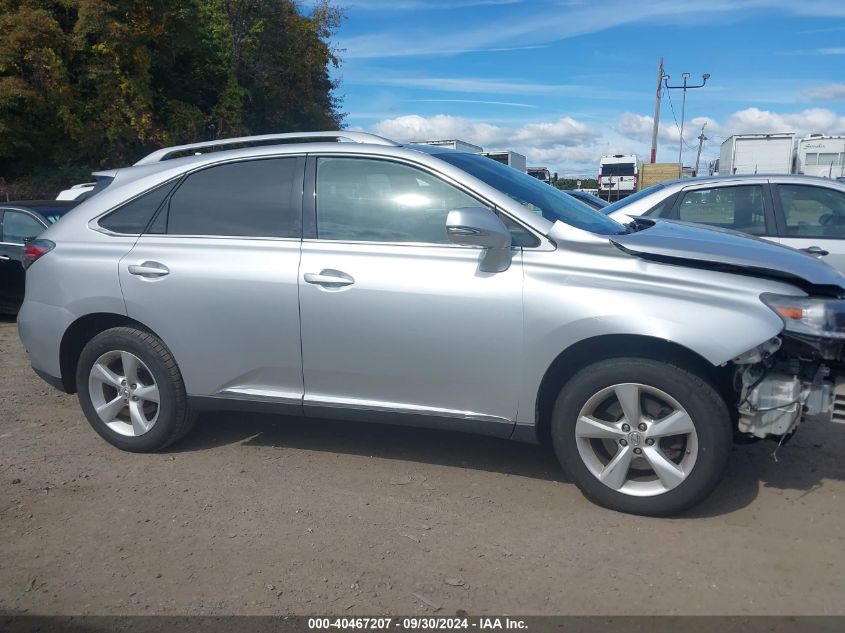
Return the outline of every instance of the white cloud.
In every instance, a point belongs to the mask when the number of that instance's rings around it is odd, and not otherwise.
[[[826,101],[845,100],[845,83],[835,83],[813,88],[804,91],[803,96],[808,99],[816,101]]]
[[[646,160],[650,148],[652,121],[651,116],[625,111],[612,126],[593,127],[571,117],[564,117],[553,121],[500,125],[461,117],[442,114],[426,117],[415,114],[386,118],[371,126],[370,131],[400,141],[447,139],[461,139],[488,149],[511,149],[525,155],[530,165],[545,165],[563,175],[589,176],[594,173],[601,155],[612,153],[635,153]],[[825,108],[811,108],[798,112],[784,113],[748,108],[734,112],[721,122],[705,117],[694,117],[687,122],[684,133],[687,148],[684,152],[685,164],[693,163],[701,126],[706,123],[705,134],[708,138],[702,156],[703,163],[716,156],[721,140],[731,134],[793,132],[803,135],[817,132],[829,134],[845,134],[845,116]],[[679,135],[673,120],[662,117],[659,136],[659,161],[676,160]]]
[[[752,133],[764,133],[795,132],[801,135],[812,133],[839,134],[845,134],[845,117],[838,114],[828,109],[820,108],[812,108],[795,113],[788,113],[782,114],[756,108],[749,108],[735,112],[725,120],[724,128],[733,134]]]
[[[418,115],[407,115],[380,121],[373,126],[373,131],[377,134],[402,141],[449,139],[459,139],[483,146],[495,144],[507,138],[506,130],[498,126],[454,116],[441,114],[430,117],[425,117]]]
[[[618,119],[614,130],[624,137],[650,143],[652,135],[653,123],[653,117],[625,111]],[[702,125],[707,125],[706,131],[713,132],[718,131],[720,127],[716,121],[708,117],[696,117],[686,121],[684,128],[684,139],[689,144],[694,142],[701,131]],[[658,134],[658,142],[678,143],[680,135],[679,130],[673,118],[663,115],[661,119]]]
[[[492,149],[504,144],[516,148],[524,147],[543,148],[580,146],[599,137],[599,132],[570,117],[564,117],[554,122],[528,123],[518,128],[509,128],[455,116],[441,114],[430,117],[425,117],[418,115],[409,115],[388,119],[377,123],[373,128],[376,133],[402,141],[444,139],[460,139]]]

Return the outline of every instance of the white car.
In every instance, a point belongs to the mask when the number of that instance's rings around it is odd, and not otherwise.
[[[699,223],[738,231],[801,250],[818,257],[839,270],[845,272],[845,183],[830,179],[795,175],[739,175],[704,178],[674,180],[652,186],[605,208],[603,212],[625,225],[635,216],[657,217]]]

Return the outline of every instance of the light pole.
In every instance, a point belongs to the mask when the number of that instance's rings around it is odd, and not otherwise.
[[[701,88],[705,86],[707,81],[711,76],[706,73],[701,76],[703,80],[701,84],[693,85],[687,84],[691,73],[686,72],[682,73],[683,81],[682,85],[669,86],[668,82],[670,78],[669,74],[662,76],[667,90],[674,89],[683,89],[682,106],[682,111],[680,129],[679,154],[678,162],[683,166],[682,156],[683,144],[683,135],[685,115],[685,107],[686,93],[688,89]]]

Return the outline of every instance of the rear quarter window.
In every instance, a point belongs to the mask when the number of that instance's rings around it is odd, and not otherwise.
[[[102,228],[115,233],[137,235],[144,233],[155,215],[175,186],[175,180],[159,186],[123,204],[100,220],[99,224]]]

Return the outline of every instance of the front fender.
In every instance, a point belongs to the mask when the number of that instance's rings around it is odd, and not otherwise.
[[[762,292],[801,293],[792,286],[778,282],[705,270],[698,270],[622,257],[601,257],[570,253],[572,264],[584,262],[589,266],[532,265],[525,257],[525,353],[517,424],[535,424],[538,391],[548,370],[559,356],[576,343],[597,337],[616,335],[660,339],[687,349],[717,367],[780,333],[783,321],[759,300]]]

